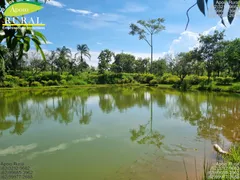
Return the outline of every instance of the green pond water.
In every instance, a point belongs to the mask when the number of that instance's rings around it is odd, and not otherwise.
[[[224,142],[225,150],[231,142],[240,140],[240,96],[232,94],[189,92],[182,92],[142,87],[110,87],[106,88],[92,88],[39,90],[29,91],[0,91],[0,179],[10,179],[10,175],[14,175],[14,169],[21,168],[21,173],[25,173],[23,179],[46,180],[138,180],[158,180],[165,179],[169,180],[186,179],[184,167],[184,161],[190,179],[194,179],[196,175],[200,176],[202,172],[204,154],[208,161],[215,163],[217,156],[212,147],[214,143],[222,144]]]

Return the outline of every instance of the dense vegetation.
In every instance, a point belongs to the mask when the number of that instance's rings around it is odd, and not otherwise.
[[[151,63],[149,58],[137,58],[133,55],[124,53],[116,54],[107,49],[103,50],[99,55],[99,61],[97,69],[88,65],[88,61],[91,57],[89,47],[85,44],[77,45],[77,53],[73,54],[70,49],[64,46],[53,51],[45,53],[46,60],[37,54],[23,54],[22,58],[18,59],[18,49],[10,49],[3,45],[0,46],[0,78],[0,87],[15,87],[20,86],[24,87],[45,86],[67,86],[76,85],[99,84],[148,84],[152,85],[163,84],[169,84],[176,88],[180,88],[184,90],[193,87],[202,90],[226,90],[236,92],[240,90],[240,85],[238,82],[240,79],[240,39],[236,39],[231,41],[224,40],[224,32],[215,31],[213,35],[200,35],[199,40],[199,46],[188,52],[180,53],[174,56],[169,54],[162,58],[155,60]]]

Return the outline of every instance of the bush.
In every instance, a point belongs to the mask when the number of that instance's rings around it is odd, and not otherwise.
[[[232,81],[233,83],[234,78],[230,77],[225,77],[227,78],[221,77],[216,77],[217,86],[218,85],[231,85]]]
[[[187,76],[185,79],[192,85],[198,85],[200,82],[199,76],[195,75],[189,75],[191,76]]]
[[[41,87],[43,85],[39,82],[35,81],[31,83],[31,87]]]
[[[2,85],[4,87],[9,87],[10,88],[15,87],[15,84],[11,82],[5,81],[4,81]]]
[[[236,84],[232,85],[229,89],[230,92],[240,92],[240,84]]]
[[[155,79],[151,80],[149,83],[149,85],[154,86],[156,86],[158,83],[159,82]]]
[[[50,80],[48,81],[47,82],[47,86],[55,86],[59,85],[58,81],[57,80],[53,81],[54,80]]]
[[[60,84],[65,85],[67,84],[67,81],[64,79],[63,78],[60,82]]]
[[[20,79],[19,82],[19,86],[24,87],[28,87],[29,85],[29,83],[23,79]]]
[[[35,81],[38,81],[39,82],[52,80],[53,81],[60,81],[61,79],[61,75],[55,72],[53,74],[50,72],[42,72],[44,73],[40,73],[39,75],[33,77],[34,82]]]
[[[182,91],[185,91],[191,88],[191,85],[189,81],[187,80],[183,80],[183,82],[178,81],[178,82],[173,85],[172,87],[178,89]]]
[[[180,82],[180,78],[178,76],[167,73],[166,73],[161,77],[160,82],[160,83],[165,84],[175,84]]]
[[[15,86],[19,85],[20,79],[19,77],[14,76],[10,75],[6,75],[5,77],[5,81],[9,82],[10,83],[14,86]]]

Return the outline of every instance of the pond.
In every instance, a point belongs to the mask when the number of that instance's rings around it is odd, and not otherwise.
[[[186,179],[186,170],[190,179],[194,179],[196,175],[200,176],[203,171],[204,156],[210,162],[214,163],[218,157],[211,146],[215,143],[221,144],[226,148],[232,142],[240,140],[240,96],[232,94],[193,92],[182,92],[146,87],[106,87],[102,88],[59,89],[45,90],[19,91],[0,91],[0,161],[1,171],[5,168],[6,178],[10,173],[6,169],[22,168],[31,180],[64,180],[68,179],[99,180],[116,180],[120,179],[129,180],[165,180]]]

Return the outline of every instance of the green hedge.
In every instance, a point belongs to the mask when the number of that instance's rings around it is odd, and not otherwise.
[[[222,77],[218,77],[215,79],[217,83],[215,84],[220,85],[231,85],[234,80],[234,78],[230,77],[224,77],[226,78]]]

